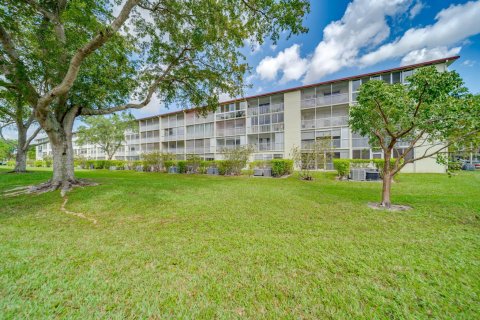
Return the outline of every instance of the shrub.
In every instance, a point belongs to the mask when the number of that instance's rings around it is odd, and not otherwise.
[[[177,160],[178,172],[179,173],[186,173],[187,171],[187,161],[183,160],[179,160],[178,162]]]
[[[200,164],[199,169],[199,173],[204,174],[206,174],[209,167],[216,167],[215,161],[211,161],[211,160],[209,161],[201,161]]]
[[[215,163],[218,169],[220,175],[229,175],[231,171],[231,162],[228,160],[216,160]]]
[[[245,146],[238,146],[234,148],[226,148],[222,150],[223,155],[226,162],[223,163],[222,166],[226,166],[225,170],[225,174],[234,175],[241,175],[241,170],[245,168],[250,156],[253,152],[253,147],[249,145]]]
[[[293,160],[287,159],[274,159],[270,161],[271,168],[273,177],[277,177],[284,176],[284,175],[291,174],[293,170]]]
[[[34,165],[36,167],[42,167],[44,164],[42,160],[35,160]]]
[[[350,163],[350,167],[355,168],[367,168],[371,163],[372,165],[372,160],[370,159],[348,159],[349,163]]]
[[[271,165],[270,161],[264,160],[257,160],[249,163],[249,168],[252,169],[259,168],[257,169],[262,169],[271,167]]]
[[[170,167],[175,166],[177,165],[177,161],[173,160],[168,160],[164,162],[165,170],[168,171]]]
[[[15,161],[13,160],[8,160],[7,162],[7,166],[14,167],[15,165]]]
[[[373,159],[371,160],[375,167],[377,168],[380,173],[381,176],[383,171],[385,160],[383,159]],[[391,158],[390,161],[390,165],[392,168],[395,164],[396,160],[395,158]]]
[[[199,173],[201,164],[203,162],[201,158],[197,155],[193,154],[191,155],[187,155],[187,162],[186,160],[187,171],[190,173]]]
[[[254,170],[252,169],[244,169],[241,171],[241,175],[250,176],[252,176],[254,174]]]
[[[46,167],[51,167],[53,162],[53,158],[50,156],[45,156],[43,159]]]
[[[461,170],[462,167],[462,163],[457,161],[449,161],[448,164],[448,172]]]
[[[158,171],[166,170],[165,163],[166,161],[170,161],[175,159],[175,155],[174,155],[170,153],[164,153],[156,151],[148,153],[146,153],[142,154],[141,157],[143,161],[143,166],[151,171],[160,172]]]
[[[350,167],[351,161],[348,159],[333,159],[333,165],[338,174],[339,177],[343,179],[344,178],[348,177],[350,171]]]

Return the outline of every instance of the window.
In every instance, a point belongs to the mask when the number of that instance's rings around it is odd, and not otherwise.
[[[390,82],[391,74],[389,73],[387,74],[382,74],[381,77],[382,80],[387,83],[390,84]]]
[[[399,72],[395,72],[393,73],[392,74],[392,83],[400,83],[401,81],[401,73]]]
[[[359,89],[361,85],[361,80],[359,79],[360,80],[356,80],[352,81],[352,91],[359,91]]]
[[[353,159],[370,159],[370,150],[368,149],[365,149],[361,150],[353,150]]]

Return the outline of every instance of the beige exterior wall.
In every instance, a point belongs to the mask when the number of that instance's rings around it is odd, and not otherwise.
[[[301,147],[301,93],[299,89],[298,91],[288,92],[284,94],[284,103],[285,107],[284,114],[284,146],[285,158],[291,158],[291,151],[294,146]]]
[[[434,157],[426,158],[415,162],[411,164],[407,164],[400,172],[407,173],[446,173],[446,166],[442,164],[437,163],[435,156]],[[423,155],[429,148],[428,154],[442,148],[442,144],[431,148],[430,149],[431,145],[425,145],[423,146],[419,146],[414,149],[414,156],[419,157]]]

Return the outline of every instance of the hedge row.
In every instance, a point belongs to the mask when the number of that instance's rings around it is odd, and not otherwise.
[[[350,172],[350,168],[365,168],[373,165],[377,169],[378,169],[380,173],[383,171],[384,163],[384,159],[334,159],[333,162],[334,169],[336,170],[339,177],[342,178],[347,178]],[[390,161],[392,167],[394,166],[396,159],[392,158]]]
[[[168,160],[164,161],[162,170],[168,172],[170,167],[175,166],[178,173],[197,173],[206,174],[208,168],[213,167],[218,169],[220,175],[230,175],[251,174],[253,168],[272,168],[272,176],[279,177],[293,173],[293,160],[287,159],[277,159],[266,161],[255,161],[250,164],[250,170],[243,170],[244,164],[233,160],[217,160],[207,161],[196,159],[189,160]],[[115,166],[118,169],[127,169],[134,170],[140,167],[146,171],[161,171],[156,166],[152,166],[145,161],[139,160],[134,161],[112,160],[95,160],[75,159],[75,166],[88,169],[108,169]],[[38,161],[39,165],[43,161]]]

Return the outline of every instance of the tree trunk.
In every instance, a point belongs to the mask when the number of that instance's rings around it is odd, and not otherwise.
[[[22,149],[17,149],[15,167],[13,171],[17,173],[25,173],[26,171],[27,153],[21,148]]]
[[[391,150],[389,150],[385,152],[384,160],[383,175],[382,199],[381,206],[388,208],[392,207],[391,206],[391,198],[390,200],[391,190],[392,174],[390,165],[391,154]]]
[[[17,143],[16,160],[15,167],[13,171],[17,173],[25,173],[26,171],[27,153],[25,148],[27,137],[27,131],[26,127],[25,129],[22,118],[20,122],[17,121],[17,127],[18,135],[17,139],[18,139]]]
[[[390,208],[391,206],[391,201],[390,197],[391,193],[391,184],[392,178],[390,174],[385,174],[384,172],[383,179],[382,198],[382,200],[381,205],[387,208]]]
[[[74,168],[74,161],[72,137],[73,124],[78,110],[74,108],[65,114],[62,120],[60,121],[55,118],[44,117],[37,116],[38,121],[49,137],[49,141],[52,147],[53,165],[53,174],[52,178],[44,187],[48,190],[60,189],[63,191],[67,191],[80,182],[75,179]]]
[[[52,188],[57,189],[69,189],[77,182],[75,178],[74,171],[73,151],[72,144],[71,135],[72,134],[68,135],[63,132],[54,134],[56,138],[49,138],[52,146],[53,158],[53,176],[51,182]]]

